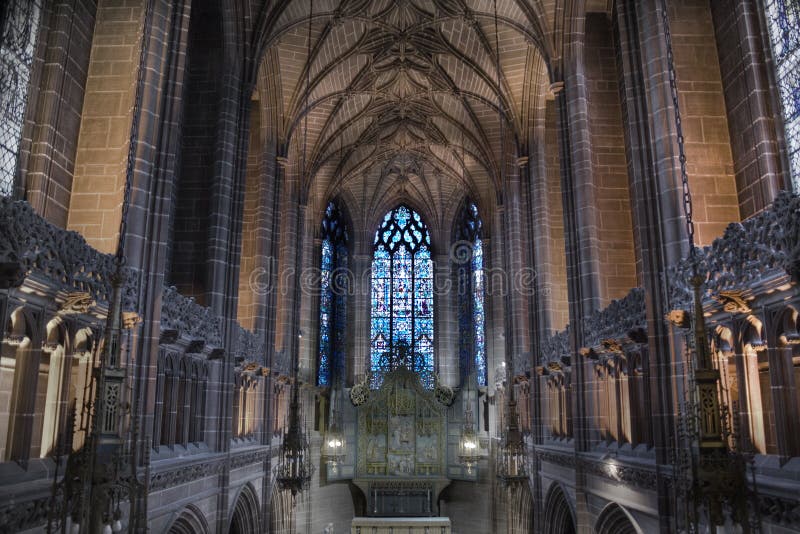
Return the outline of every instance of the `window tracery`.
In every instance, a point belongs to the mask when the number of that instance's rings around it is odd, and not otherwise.
[[[800,4],[790,0],[767,0],[765,5],[767,22],[775,65],[776,76],[784,119],[786,139],[794,191],[800,191]]]
[[[35,0],[11,0],[2,10],[0,21],[2,34],[0,40],[0,195],[5,196],[11,195],[13,188],[28,92],[41,11],[40,2]]]
[[[433,348],[434,329],[433,300],[433,266],[430,247],[430,234],[420,215],[402,204],[387,213],[375,235],[372,271],[371,355],[372,387],[379,386],[385,373],[403,365],[420,374],[423,385],[433,388],[434,355]]]
[[[317,385],[322,386],[331,386],[336,374],[340,377],[344,370],[347,288],[348,232],[341,213],[336,204],[330,201],[326,209],[322,224],[322,237],[320,278],[319,347]]]
[[[233,408],[233,416],[231,420],[233,438],[244,439],[252,438],[259,429],[258,420],[258,413],[256,401],[258,394],[258,390],[260,379],[250,371],[239,370],[235,372],[234,383]]]
[[[174,406],[174,397],[175,383],[177,379],[177,375],[174,368],[174,356],[168,355],[163,358],[161,373],[159,373],[159,378],[161,382],[160,389],[161,394],[160,399],[160,430],[158,438],[155,442],[161,445],[170,446],[174,443],[174,437],[171,431],[173,427],[172,423],[176,414]]]
[[[208,364],[186,355],[180,356],[174,352],[160,356],[157,387],[156,428],[153,438],[154,445],[172,447],[177,444],[186,447],[189,443],[196,444],[205,441],[205,416],[206,392],[208,388]]]
[[[482,233],[482,223],[476,204],[468,201],[462,212],[458,238],[467,250],[456,250],[456,261],[460,263],[458,272],[459,278],[459,356],[460,366],[463,374],[469,368],[475,372],[478,385],[483,386],[487,385],[487,373],[485,339],[485,312],[484,307],[485,285]],[[471,358],[472,365],[466,365]]]

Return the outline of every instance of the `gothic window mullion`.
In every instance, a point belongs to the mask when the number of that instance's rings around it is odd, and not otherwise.
[[[411,325],[410,329],[411,335],[411,347],[412,355],[416,353],[418,340],[417,339],[415,298],[416,288],[416,252],[411,250],[411,282],[410,286],[411,290],[410,308],[411,312]],[[412,366],[416,363],[414,359],[412,359]],[[414,371],[418,371],[415,367]]]

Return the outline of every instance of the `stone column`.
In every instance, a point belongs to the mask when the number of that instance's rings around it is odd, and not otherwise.
[[[133,4],[126,10],[116,10],[108,3],[100,2],[87,93],[87,102],[92,96],[91,80],[97,74],[97,91],[113,80],[112,87],[118,88],[117,110],[107,109],[100,112],[110,114],[107,142],[127,148],[133,119],[139,122],[133,150],[132,196],[129,209],[125,253],[127,264],[135,274],[125,298],[143,320],[125,338],[129,340],[129,352],[136,363],[129,372],[132,383],[132,424],[135,434],[134,461],[147,469],[143,480],[148,481],[149,457],[153,444],[157,367],[159,351],[161,304],[167,259],[168,225],[172,194],[179,158],[183,86],[190,8],[188,3],[157,0],[149,4],[151,12],[145,13],[146,3]],[[78,159],[84,158],[85,167],[76,166],[76,183],[79,193],[71,204],[70,224],[89,233],[86,240],[106,251],[111,244],[116,245],[116,234],[120,205],[110,198],[102,207],[112,207],[99,235],[77,218],[93,216],[93,210],[80,199],[88,200],[94,196],[91,169],[94,162],[89,139],[80,143]],[[130,42],[119,32],[121,28],[139,34],[140,38],[124,57],[112,55],[122,50],[110,44],[117,38]],[[134,504],[131,516],[135,529],[144,529],[147,516],[145,495]],[[137,91],[140,96],[139,115],[125,119],[124,113],[130,114]],[[122,165],[115,175],[124,183],[128,157],[121,157]],[[144,37],[148,46],[143,65],[138,62]],[[83,128],[91,128],[91,113],[84,118]],[[136,82],[139,68],[144,68],[140,86]]]
[[[437,371],[442,382],[450,386],[459,386],[459,329],[458,306],[458,291],[457,282],[454,286],[454,278],[451,260],[448,247],[441,247],[437,254],[433,257],[434,269],[434,305],[435,329],[434,334],[438,366]]]
[[[574,386],[572,398],[573,434],[576,453],[588,451],[599,438],[593,421],[592,396],[592,376],[583,357],[578,352],[584,345],[584,318],[602,307],[599,276],[600,268],[598,249],[598,217],[595,198],[596,192],[592,174],[591,144],[584,58],[584,14],[569,10],[564,15],[570,26],[564,29],[564,44],[562,69],[563,80],[559,80],[550,87],[555,94],[559,120],[559,151],[561,158],[561,184],[564,215],[565,243],[572,356],[572,382]],[[590,532],[592,527],[584,471],[576,461],[575,472],[577,532]]]
[[[771,203],[780,189],[790,189],[790,180],[781,158],[776,124],[781,112],[772,96],[768,72],[773,66],[768,63],[764,48],[768,45],[766,28],[762,28],[759,12],[761,8],[756,0],[720,0],[709,3],[713,19],[725,100],[733,161],[736,178],[740,215],[744,219],[761,211]]]
[[[619,76],[634,232],[634,240],[638,248],[639,267],[637,275],[646,293],[646,306],[649,365],[643,369],[650,391],[652,435],[657,464],[666,466],[670,464],[669,452],[674,442],[675,416],[674,379],[685,370],[679,369],[681,358],[675,359],[673,354],[681,354],[681,346],[671,346],[670,328],[663,318],[669,307],[668,291],[663,278],[665,269],[682,257],[688,249],[681,202],[682,198],[673,106],[669,84],[662,14],[657,0],[634,1],[626,0],[616,3],[616,17]],[[668,481],[659,474],[657,484],[660,531],[665,534],[675,529],[674,509]]]
[[[19,153],[19,174],[23,182],[19,188],[18,198],[26,198],[39,215],[60,228],[66,227],[80,130],[80,118],[84,110],[84,92],[88,76],[97,2],[90,0],[44,2],[39,28],[40,42],[32,70],[31,87],[38,90],[31,91],[26,110],[26,118]],[[107,75],[111,75],[111,69],[99,67]]]
[[[348,346],[347,353],[350,357],[347,362],[346,375],[346,385],[351,385],[368,370],[370,365],[371,329],[371,273],[372,259],[371,255],[364,253],[354,253],[349,259],[349,266],[352,271],[354,285],[351,296],[348,302],[347,317]]]
[[[791,323],[794,310],[790,308],[786,308],[781,304],[775,309],[767,311],[765,319],[765,330],[767,334],[768,359],[772,400],[776,426],[775,430],[778,452],[784,462],[800,453],[800,405],[798,401],[798,386],[793,361],[794,352],[792,344],[788,344],[787,333],[790,337],[793,332],[786,332],[784,324]]]
[[[512,375],[529,371],[531,350],[528,311],[529,298],[527,294],[534,280],[530,276],[530,271],[526,252],[529,244],[524,236],[528,235],[527,218],[522,215],[530,210],[520,176],[527,171],[527,157],[514,160],[507,177],[503,224],[506,245],[504,249],[504,265],[507,282],[507,294],[509,315],[506,322],[506,334],[511,336],[511,345]]]

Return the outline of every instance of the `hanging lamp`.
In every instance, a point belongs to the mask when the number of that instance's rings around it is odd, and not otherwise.
[[[471,407],[472,402],[470,389],[468,385],[466,396],[467,407],[465,411],[465,420],[460,434],[458,454],[458,462],[464,467],[466,474],[472,475],[477,464],[480,458],[479,440],[474,428],[474,424],[473,415]],[[471,381],[471,377],[469,375],[466,380]]]
[[[303,334],[299,334],[293,351],[293,385],[288,427],[284,434],[280,457],[276,469],[276,481],[280,489],[290,491],[293,496],[309,487],[314,468],[311,458],[309,440],[300,416],[299,399],[299,339]],[[308,111],[310,82],[310,64],[306,64],[306,73],[304,133],[302,161],[302,171],[304,176],[307,169]],[[311,35],[313,12],[313,0],[310,0],[307,40],[307,62],[311,61]],[[296,282],[298,289],[300,283]]]
[[[95,532],[110,534],[122,531],[125,526],[132,531],[142,525],[146,520],[138,501],[144,496],[144,486],[137,475],[138,462],[137,451],[139,413],[136,408],[130,409],[125,401],[130,371],[123,360],[123,329],[128,328],[127,319],[134,317],[123,312],[123,292],[128,274],[125,249],[128,219],[133,191],[133,183],[141,117],[142,96],[152,24],[152,8],[145,6],[143,36],[137,73],[123,189],[117,246],[113,259],[114,271],[109,275],[110,288],[102,348],[91,379],[94,396],[89,404],[92,417],[84,446],[68,454],[63,479],[59,484],[54,484],[53,503],[58,492],[63,492],[64,501],[61,507],[61,531],[76,534]],[[53,523],[59,507],[55,506],[48,518],[47,531],[51,532],[58,528]],[[127,417],[132,421],[127,430],[122,430]],[[124,501],[128,501],[126,520],[123,515]]]
[[[346,443],[341,418],[342,414],[339,409],[339,402],[343,389],[342,385],[343,375],[342,362],[337,359],[333,366],[333,378],[332,382],[334,387],[331,393],[331,420],[323,441],[322,454],[326,462],[330,466],[331,474],[337,474],[339,465],[346,459]],[[339,145],[339,157],[340,179],[342,175],[343,155],[342,135],[340,132]],[[334,284],[333,288],[342,289],[339,284]],[[337,314],[342,312],[337,310]]]
[[[323,447],[322,454],[325,459],[326,463],[330,466],[332,474],[337,474],[339,465],[346,459],[346,441],[340,419],[342,415],[338,409],[338,400],[339,396],[337,391],[332,396],[333,401],[332,404],[331,421],[323,442]]]
[[[480,451],[478,438],[475,429],[472,407],[471,384],[472,386],[472,360],[474,357],[474,340],[473,340],[471,353],[466,362],[466,388],[464,397],[466,401],[465,417],[459,440],[458,455],[457,457],[459,464],[463,465],[466,475],[472,475],[480,457]],[[463,128],[461,134],[461,142],[462,154],[461,161],[462,183],[465,179],[465,150]]]
[[[516,402],[514,398],[513,386],[510,381],[512,366],[510,350],[506,350],[505,368],[508,374],[507,382],[506,425],[496,453],[495,464],[496,475],[502,485],[509,486],[527,480],[527,465],[524,442],[517,421]],[[500,59],[497,0],[493,1],[494,12],[495,56],[497,103],[501,151],[499,162],[500,182],[504,186],[505,148],[504,121],[501,90]]]
[[[692,393],[695,397],[692,407],[696,427],[691,431],[691,454],[693,464],[689,488],[689,528],[698,532],[706,521],[706,527],[720,527],[731,521],[743,527],[745,531],[761,529],[757,504],[747,502],[749,484],[746,473],[746,460],[742,452],[729,447],[727,431],[723,414],[725,407],[720,395],[720,370],[714,364],[709,346],[703,306],[703,286],[707,278],[715,274],[708,272],[708,264],[695,242],[695,227],[692,217],[693,210],[679,102],[678,88],[668,10],[666,0],[661,0],[660,4],[667,56],[667,64],[676,131],[686,235],[689,246],[688,262],[693,267],[688,282],[692,289],[693,302],[692,321],[693,352],[694,360]]]

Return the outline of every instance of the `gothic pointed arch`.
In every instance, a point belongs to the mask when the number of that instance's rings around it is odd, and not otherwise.
[[[230,521],[229,534],[257,534],[261,532],[261,523],[259,509],[260,509],[258,497],[250,483],[244,485],[238,494]]]
[[[431,240],[428,228],[420,215],[404,203],[387,212],[374,236],[372,273],[370,353],[370,369],[373,374],[373,386],[379,385],[382,375],[400,366],[405,366],[421,375],[424,385],[433,386],[432,375],[434,369],[434,332],[433,263],[431,257]]]
[[[208,524],[202,512],[193,505],[187,505],[179,514],[167,531],[168,534],[207,534],[209,530]]]
[[[616,503],[609,503],[603,510],[598,518],[595,528],[596,534],[641,534],[642,530],[638,527],[625,509]]]
[[[797,74],[800,64],[800,10],[796,2],[785,0],[768,0],[763,3],[766,12],[765,17],[769,33],[776,81],[780,95],[779,104],[783,113],[785,137],[789,163],[789,171],[794,191],[800,191],[800,96],[800,79]]]
[[[292,497],[290,491],[279,491],[276,484],[273,488],[270,500],[269,532],[293,532],[293,514]]]
[[[487,368],[485,334],[485,290],[483,236],[483,224],[476,203],[466,198],[458,219],[454,243],[451,249],[451,259],[456,265],[458,280],[459,367],[463,379],[473,374],[479,386],[487,386]]]
[[[561,484],[556,482],[552,484],[548,492],[545,500],[544,517],[545,532],[552,534],[576,534],[574,514],[571,506]]]
[[[345,340],[347,315],[346,310],[349,283],[348,266],[350,230],[344,213],[336,201],[332,201],[327,204],[320,226],[321,250],[320,278],[319,323],[319,335],[317,367],[317,386],[331,386],[344,375],[345,357]]]

